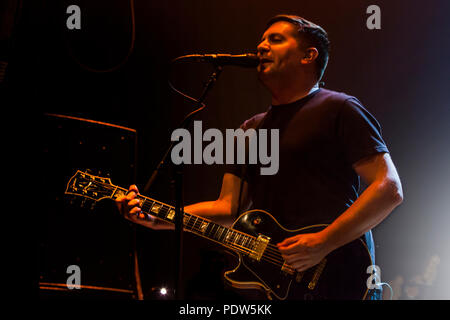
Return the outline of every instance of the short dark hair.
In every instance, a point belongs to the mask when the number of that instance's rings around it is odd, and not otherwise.
[[[327,65],[329,57],[329,46],[330,44],[327,33],[323,28],[299,16],[294,15],[290,15],[280,14],[282,15],[277,15],[272,18],[267,22],[266,29],[276,22],[283,21],[289,22],[297,27],[298,34],[297,34],[300,39],[304,41],[306,46],[311,47],[315,47],[318,51],[318,57],[316,61],[318,82],[320,81],[323,75]]]

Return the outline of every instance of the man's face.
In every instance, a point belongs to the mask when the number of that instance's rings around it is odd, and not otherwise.
[[[260,63],[257,68],[258,73],[261,80],[267,79],[268,77],[285,76],[297,71],[301,66],[300,62],[304,55],[304,51],[300,49],[298,39],[294,36],[297,31],[294,25],[288,22],[280,21],[273,24],[265,31],[257,48],[258,56],[260,59]]]

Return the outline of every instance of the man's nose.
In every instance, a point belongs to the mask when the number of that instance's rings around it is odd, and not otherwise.
[[[266,41],[261,42],[257,47],[257,50],[258,54],[262,54],[269,51],[270,49],[270,47]]]

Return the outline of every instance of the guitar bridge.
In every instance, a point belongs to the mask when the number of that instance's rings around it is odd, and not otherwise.
[[[287,274],[292,275],[296,274],[295,273],[295,269],[291,268],[293,267],[291,266],[285,262],[284,262],[282,266],[281,270]]]
[[[271,238],[263,235],[259,235],[254,246],[253,251],[249,254],[250,258],[260,261],[265,250]]]

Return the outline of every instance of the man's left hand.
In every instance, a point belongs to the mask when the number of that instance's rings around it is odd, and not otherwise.
[[[321,233],[310,233],[306,234],[301,234],[288,238],[277,244],[277,246],[287,263],[299,272],[304,271],[318,264],[329,252],[325,239]]]

